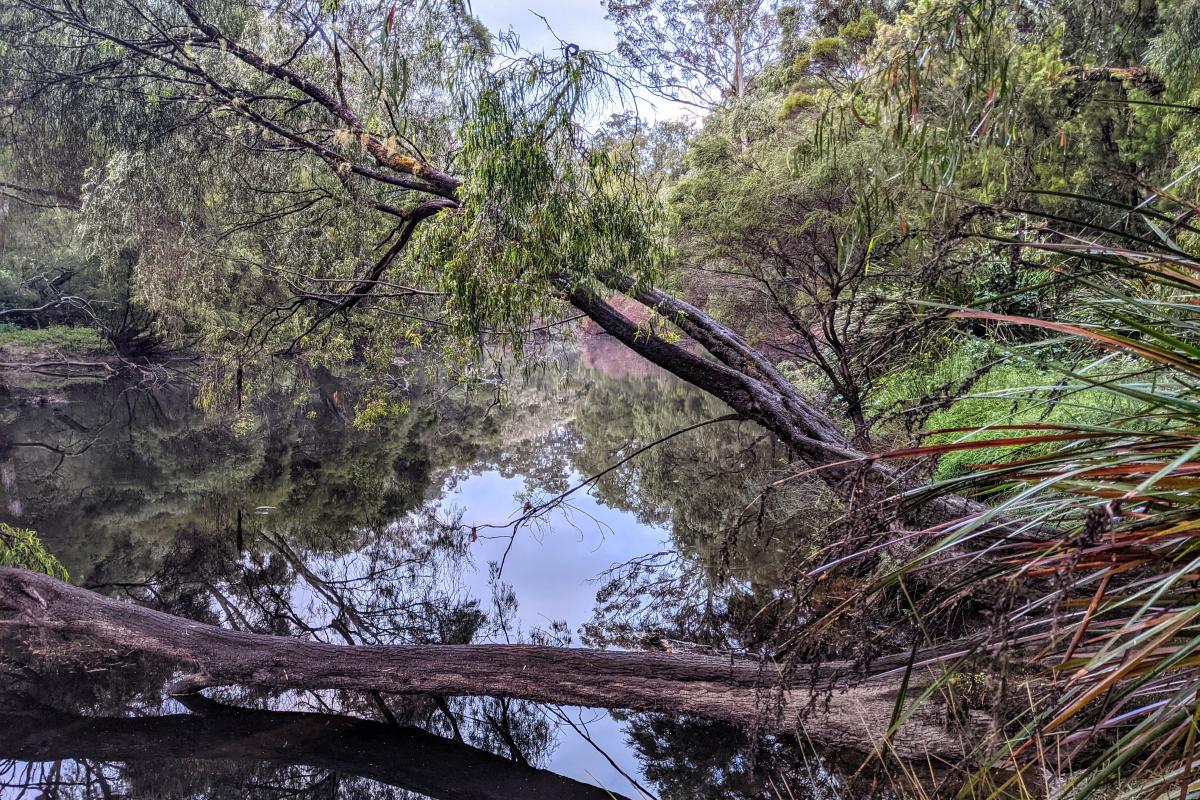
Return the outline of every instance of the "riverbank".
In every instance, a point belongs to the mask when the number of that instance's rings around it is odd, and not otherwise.
[[[4,323],[0,328],[0,394],[18,403],[49,404],[67,401],[63,390],[71,385],[81,382],[107,381],[115,378],[132,376],[135,382],[143,384],[160,384],[186,376],[179,366],[198,361],[198,355],[186,352],[152,356],[130,356],[118,352],[97,329],[83,326],[51,326],[37,329],[21,328]]]

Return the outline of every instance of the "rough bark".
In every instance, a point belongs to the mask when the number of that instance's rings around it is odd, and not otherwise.
[[[779,437],[819,477],[845,498],[862,496],[865,488],[868,501],[901,494],[912,487],[892,464],[855,448],[829,415],[813,405],[767,358],[735,332],[695,307],[658,289],[640,287],[631,279],[614,275],[609,284],[670,320],[714,358],[707,359],[663,338],[630,320],[593,292],[580,286],[569,290],[568,300],[609,334],[651,362],[723,401],[746,419],[758,423]],[[917,506],[898,509],[906,523],[923,527],[946,524],[987,510],[977,501],[955,496],[924,497]]]
[[[131,763],[181,759],[218,762],[259,762],[278,766],[303,765],[341,774],[361,777],[442,800],[627,800],[621,795],[537,768],[529,767],[476,748],[411,727],[398,727],[347,716],[238,709],[194,697],[183,701],[194,713],[144,717],[95,718],[17,703],[15,711],[0,711],[0,760],[45,761],[76,759]]]
[[[68,649],[99,653],[105,649],[150,655],[175,664],[191,675],[175,687],[180,693],[229,684],[287,689],[338,689],[374,692],[509,697],[540,702],[694,715],[796,733],[824,746],[870,750],[884,738],[894,713],[899,677],[859,678],[849,664],[834,661],[799,672],[805,684],[781,685],[779,677],[756,663],[690,654],[611,651],[526,645],[341,646],[225,630],[116,600],[26,570],[0,569],[0,633],[37,643],[43,652]],[[960,759],[979,742],[981,721],[950,725],[935,704],[928,704],[889,739],[889,750],[904,758]],[[921,671],[910,684],[910,693],[928,684],[929,675]]]

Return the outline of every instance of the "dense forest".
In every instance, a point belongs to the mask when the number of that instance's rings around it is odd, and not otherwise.
[[[0,8],[0,421],[0,784],[33,797],[979,797],[1200,797],[1200,179],[1200,3],[1196,0],[777,0],[596,0],[616,39],[607,53],[566,41],[534,51],[463,0],[12,0]],[[590,619],[523,629],[504,571],[519,541],[562,536],[564,514],[582,499],[668,541],[616,564],[594,559]],[[641,766],[616,790],[543,770],[561,727],[603,750],[562,708],[609,708]],[[508,518],[447,507],[445,498],[481,473],[525,482]],[[454,589],[473,553],[499,540],[487,599]]]

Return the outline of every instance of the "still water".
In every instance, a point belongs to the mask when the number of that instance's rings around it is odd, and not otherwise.
[[[788,525],[759,521],[755,536],[730,539],[729,519],[775,475],[783,456],[764,432],[747,423],[704,426],[650,449],[514,527],[512,523],[649,443],[689,425],[724,414],[724,407],[626,353],[585,347],[493,389],[469,391],[439,383],[414,364],[393,377],[407,401],[364,426],[370,387],[317,370],[272,378],[239,408],[185,385],[149,387],[133,382],[21,384],[0,398],[2,521],[36,530],[80,585],[226,627],[342,643],[534,642],[619,647],[662,647],[659,638],[753,652],[757,644],[742,617],[770,592],[787,552]],[[718,723],[489,699],[354,696],[348,693],[215,690],[197,708],[162,699],[163,670],[131,659],[96,673],[0,655],[0,796],[8,797],[736,797],[837,796],[837,779],[786,740],[755,739]]]

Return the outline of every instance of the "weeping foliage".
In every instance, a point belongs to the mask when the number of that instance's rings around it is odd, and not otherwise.
[[[103,2],[87,10],[26,2],[0,13],[10,46],[0,53],[0,77],[13,103],[12,124],[0,134],[0,168],[13,161],[10,179],[72,192],[82,212],[62,227],[92,268],[107,276],[127,272],[132,301],[154,314],[173,344],[199,345],[239,363],[267,353],[307,352],[322,363],[384,351],[399,341],[460,351],[480,334],[496,334],[519,347],[527,328],[551,321],[563,290],[624,273],[645,282],[662,277],[666,256],[660,212],[640,178],[633,156],[594,141],[581,119],[608,100],[613,83],[600,57],[572,46],[553,56],[518,57],[516,41],[492,38],[459,2],[238,3],[182,0],[145,5]],[[72,119],[102,118],[85,147],[71,148],[87,135]]]
[[[472,91],[464,93],[459,112],[464,184],[459,193],[462,207],[425,225],[414,238],[413,257],[423,277],[447,294],[448,323],[457,334],[471,338],[489,330],[500,334],[519,349],[527,328],[552,314],[560,291],[582,285],[594,288],[613,275],[632,275],[642,284],[661,279],[668,258],[661,213],[628,155],[594,142],[579,121],[593,104],[607,100],[608,80],[594,54],[580,51],[555,60],[538,57],[518,60],[495,73],[478,76]]]

